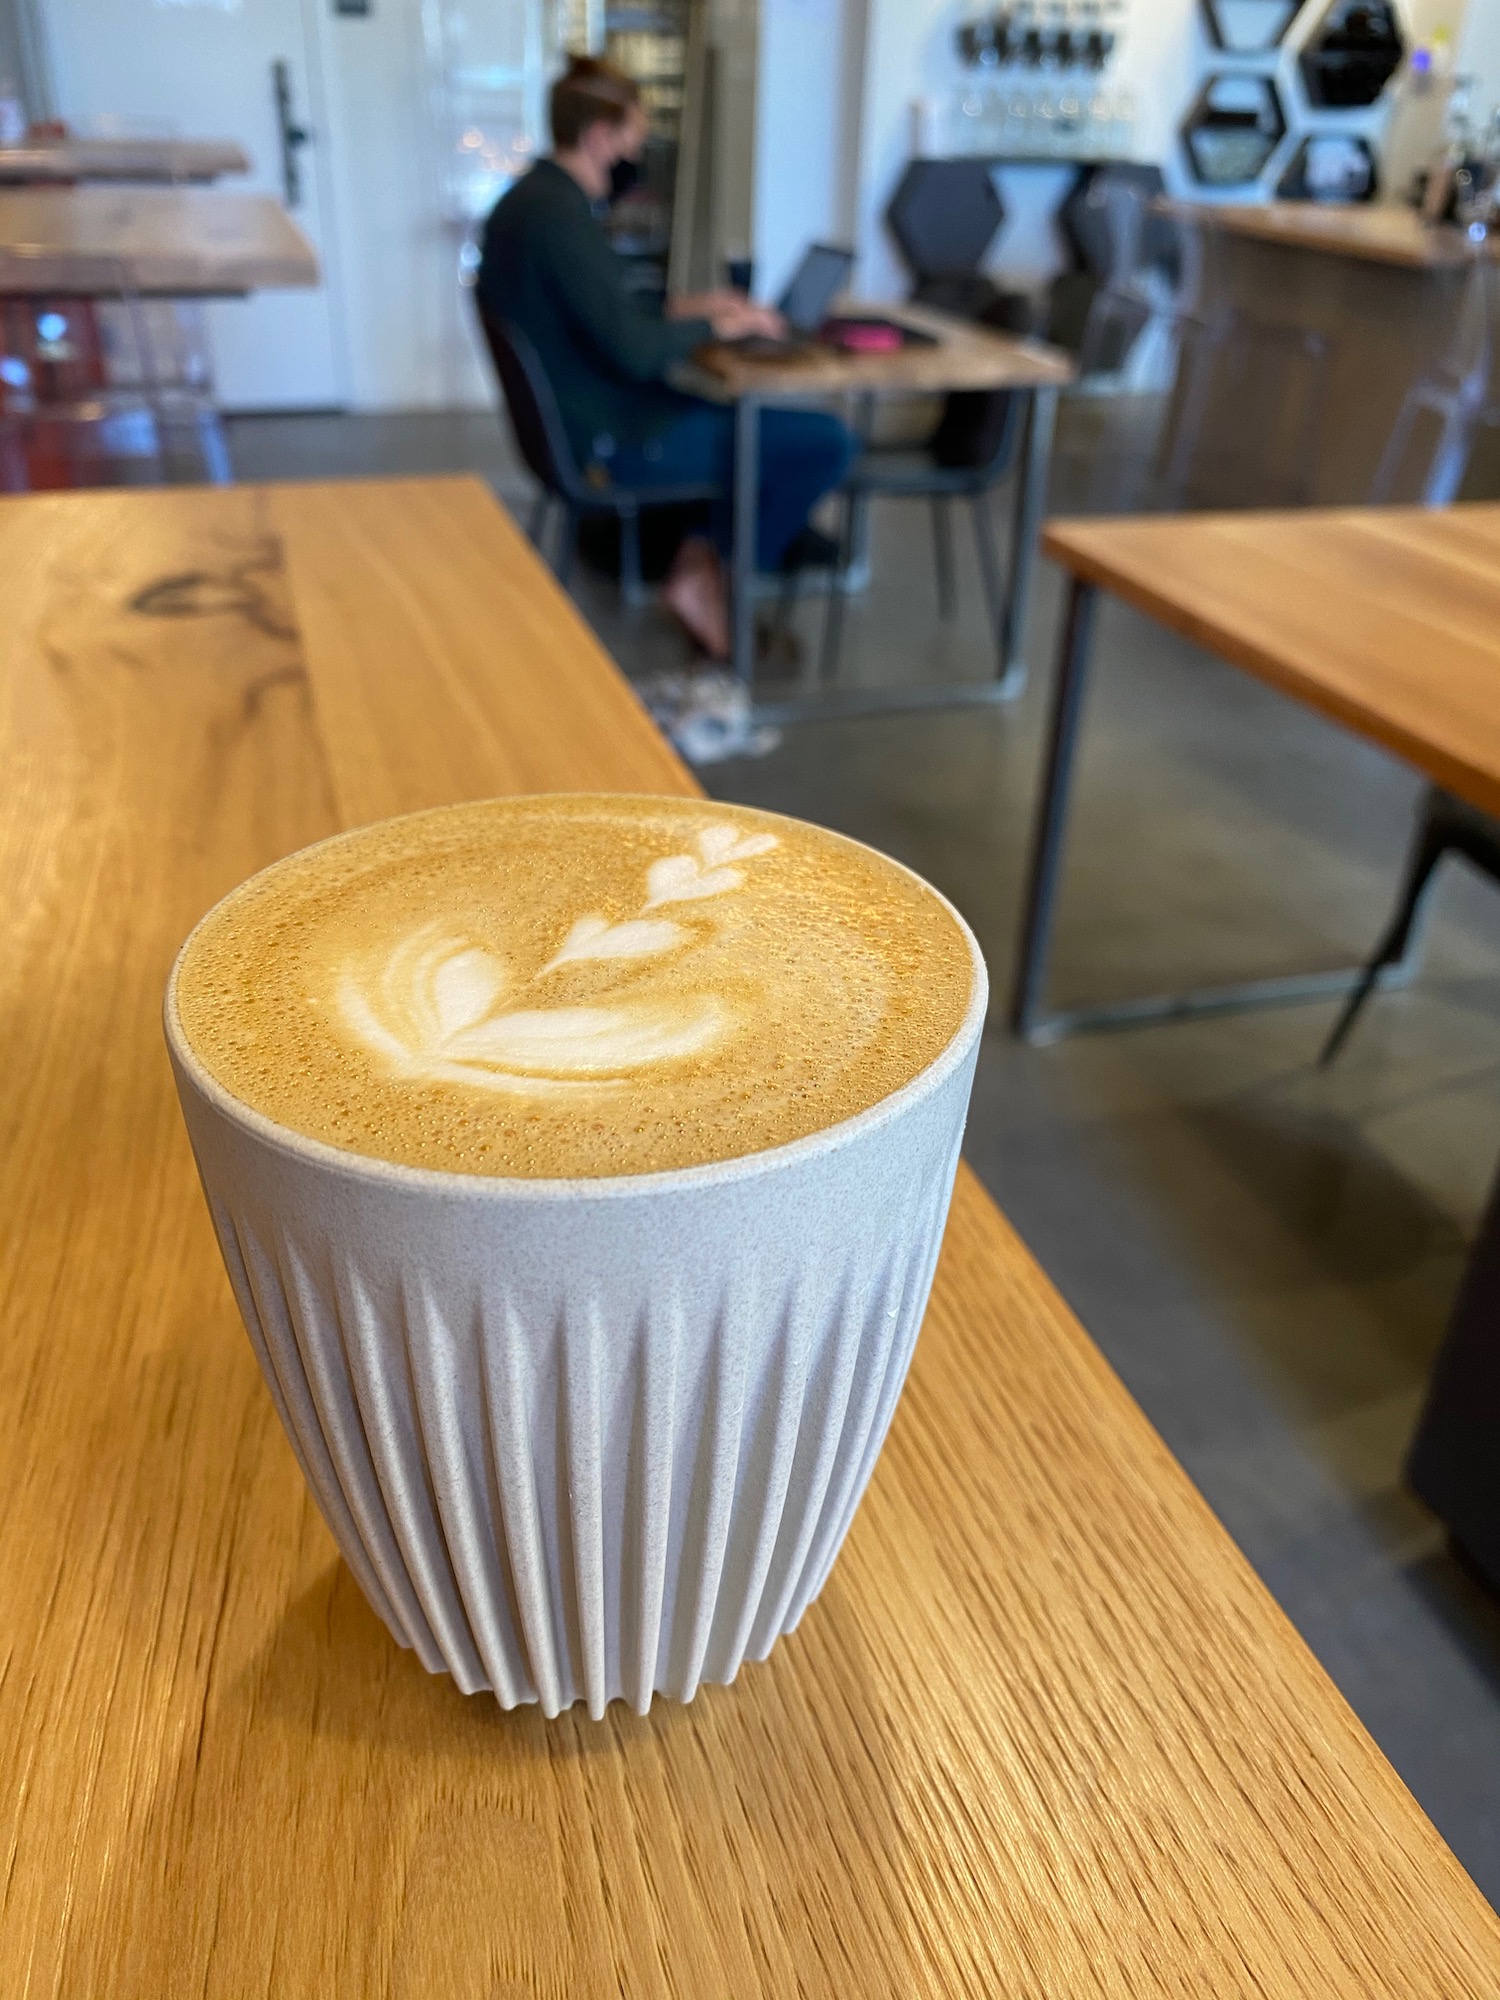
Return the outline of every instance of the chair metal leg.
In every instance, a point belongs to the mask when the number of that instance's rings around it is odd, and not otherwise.
[[[648,595],[642,579],[639,513],[633,508],[621,510],[619,515],[620,537],[620,590],[622,602],[629,608],[638,608],[646,602]]]
[[[566,591],[569,587],[576,552],[579,527],[579,513],[577,508],[564,502],[557,556],[554,565],[554,573],[560,586]]]
[[[829,685],[836,676],[841,646],[846,593],[843,587],[843,579],[860,544],[868,511],[867,498],[862,494],[852,491],[846,494],[838,573],[832,578],[826,607],[819,675],[822,685]]]
[[[1365,966],[1319,1056],[1318,1067],[1325,1068],[1333,1063],[1384,970],[1406,959],[1412,935],[1436,867],[1449,847],[1445,835],[1433,825],[1429,806],[1425,810],[1409,855],[1403,886],[1388,926],[1369,962]]]
[[[930,499],[938,605],[940,617],[945,622],[952,620],[956,613],[956,594],[950,516],[947,498],[940,494],[933,494]]]
[[[540,549],[551,509],[552,496],[544,486],[538,493],[531,509],[527,524],[527,534],[534,547]]]
[[[997,674],[1003,675],[1006,663],[1004,652],[1005,630],[1005,613],[1004,592],[987,494],[976,491],[970,502],[976,548],[983,584],[985,598],[998,652]]]

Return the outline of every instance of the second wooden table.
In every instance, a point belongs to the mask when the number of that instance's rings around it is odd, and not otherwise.
[[[753,680],[755,642],[753,616],[759,464],[759,413],[765,402],[939,392],[1008,391],[1027,401],[1026,443],[1016,496],[1000,658],[994,681],[935,689],[891,689],[857,704],[864,710],[938,705],[944,700],[1011,699],[1025,684],[1024,638],[1031,577],[1044,513],[1058,391],[1075,376],[1072,361],[1060,351],[921,308],[879,306],[868,310],[911,327],[931,341],[885,354],[855,354],[818,346],[788,359],[759,359],[725,345],[704,349],[695,363],[711,387],[735,404],[733,665],[747,685]],[[776,711],[777,721],[809,710]],[[836,712],[847,712],[854,704],[844,701]]]

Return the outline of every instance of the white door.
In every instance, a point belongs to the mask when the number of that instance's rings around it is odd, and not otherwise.
[[[236,140],[251,157],[252,174],[225,180],[225,188],[265,192],[283,201],[318,252],[324,281],[316,290],[270,291],[208,307],[218,399],[229,410],[331,407],[346,400],[330,283],[338,274],[331,227],[330,170],[314,20],[302,0],[44,0],[59,115],[81,131],[105,129]]]

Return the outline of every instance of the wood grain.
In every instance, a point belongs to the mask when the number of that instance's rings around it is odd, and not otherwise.
[[[396,1649],[337,1560],[273,1416],[222,1274],[170,1088],[157,1011],[172,950],[205,904],[257,865],[353,819],[519,784],[691,790],[691,781],[511,525],[476,483],[417,483],[37,498],[0,502],[0,850],[8,892],[0,970],[0,1311],[7,1338],[0,1412],[0,1992],[8,1996],[371,1996],[371,2000],[784,1996],[1342,1996],[1488,2000],[1500,1984],[1500,1927],[986,1195],[962,1173],[932,1305],[887,1451],[827,1590],[769,1662],[687,1706],[548,1723],[461,1696]]]
[[[1485,811],[1500,809],[1500,505],[1478,504],[1442,509],[1356,509],[1054,522],[1042,544],[1050,558],[1218,655],[1371,739]]]
[[[0,182],[22,183],[90,180],[191,182],[210,181],[224,174],[247,174],[251,163],[243,148],[230,141],[134,137],[89,138],[71,137],[0,148]]]
[[[695,368],[709,388],[735,398],[745,394],[786,396],[958,391],[1061,386],[1073,380],[1077,370],[1071,356],[1041,342],[1005,334],[919,306],[882,304],[863,308],[858,302],[843,302],[837,310],[856,315],[862,311],[908,324],[935,337],[936,346],[911,346],[889,354],[853,354],[815,345],[789,358],[755,358],[729,346],[709,345],[695,355]]]
[[[1464,264],[1470,254],[1463,232],[1454,226],[1426,224],[1417,211],[1402,203],[1330,204],[1310,202],[1230,203],[1160,200],[1154,206],[1190,226],[1204,226],[1289,247],[1420,270],[1443,270]]]
[[[285,210],[269,196],[204,188],[87,185],[0,187],[0,293],[110,295],[121,290],[121,273],[136,292],[179,297],[245,293],[261,289],[317,286],[320,272],[315,251]]]

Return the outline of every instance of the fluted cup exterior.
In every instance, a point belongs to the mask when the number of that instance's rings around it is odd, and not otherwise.
[[[209,1078],[184,1041],[169,986],[166,1032],[185,1119],[235,1297],[294,1453],[343,1556],[393,1637],[469,1693],[490,1688],[504,1707],[537,1701],[549,1717],[582,1699],[596,1718],[618,1697],[645,1713],[655,1692],[689,1701],[703,1682],[725,1682],[795,1627],[827,1577],[870,1477],[906,1376],[930,1289],[954,1179],[986,1000],[983,965],[973,941],[976,992],[958,1036],[923,1074],[872,1110],[804,1141],[739,1160],[663,1174],[567,1182],[490,1179],[392,1166],[307,1140],[247,1109]]]

